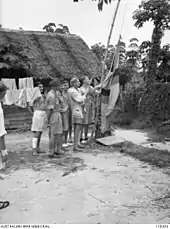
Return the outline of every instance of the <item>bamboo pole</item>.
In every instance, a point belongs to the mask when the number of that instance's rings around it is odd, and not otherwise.
[[[113,18],[113,19],[110,30],[108,39],[106,49],[105,55],[102,67],[102,69],[101,82],[100,80],[101,85],[101,87],[104,79],[104,73],[105,65],[108,53],[108,50],[111,38],[113,32],[113,28],[116,20],[116,15],[117,17],[118,10],[120,3],[121,0],[118,0],[117,4]],[[98,127],[99,117],[99,112],[101,105],[100,99],[98,95],[97,98],[97,102],[96,100],[97,105],[96,118],[95,133],[95,137],[99,137],[98,135],[99,133],[98,134],[98,129],[97,125]]]
[[[118,10],[120,3],[121,0],[118,0],[117,4],[113,18],[113,19],[110,30],[108,39],[106,48],[105,55],[102,68],[101,83],[101,85],[104,79],[104,73],[105,65],[108,53],[108,50],[111,38],[113,32],[113,28],[116,20],[116,15],[117,17]]]

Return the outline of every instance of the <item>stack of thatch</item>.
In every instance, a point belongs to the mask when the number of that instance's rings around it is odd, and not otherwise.
[[[14,31],[4,29],[0,29],[0,37],[1,45],[8,45],[9,43],[13,43],[24,46],[25,48],[24,56],[25,54],[33,64],[32,68],[32,72],[35,77],[40,79],[57,77],[61,77],[66,79],[70,79],[71,77],[76,76],[80,77],[86,75],[93,77],[99,77],[101,73],[101,64],[98,60],[94,53],[90,51],[90,50],[83,40],[79,37],[75,35],[68,35],[52,33],[43,32],[23,31]]]

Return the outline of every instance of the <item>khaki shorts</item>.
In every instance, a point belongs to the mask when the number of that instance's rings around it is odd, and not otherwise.
[[[49,129],[50,135],[62,134],[63,130],[62,129],[62,118],[60,112],[53,112],[50,119],[50,127]]]
[[[73,117],[73,124],[82,124],[83,123],[83,119],[75,117]]]

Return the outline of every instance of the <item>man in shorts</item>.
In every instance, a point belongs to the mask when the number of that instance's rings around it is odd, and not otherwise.
[[[47,118],[49,126],[49,157],[52,158],[56,156],[56,155],[60,155],[62,152],[62,123],[61,110],[63,103],[62,98],[60,92],[60,80],[57,78],[52,81],[50,85],[51,86],[51,90],[48,93],[46,98],[47,102]]]
[[[74,126],[74,152],[81,151],[81,148],[85,148],[80,144],[80,139],[81,131],[82,127],[83,115],[82,107],[84,103],[86,98],[86,94],[82,95],[82,94],[79,89],[80,85],[80,82],[78,78],[74,77],[73,77],[70,82],[71,87],[68,91],[69,98],[71,103],[72,114],[72,118]]]

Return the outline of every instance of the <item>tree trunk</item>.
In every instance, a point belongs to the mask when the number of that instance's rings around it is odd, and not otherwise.
[[[156,25],[153,31],[152,38],[151,51],[150,49],[149,60],[148,70],[147,79],[147,83],[153,83],[155,81],[156,77],[157,70],[157,66],[159,58],[160,52],[161,38],[162,40],[163,33],[160,28],[160,27]]]

